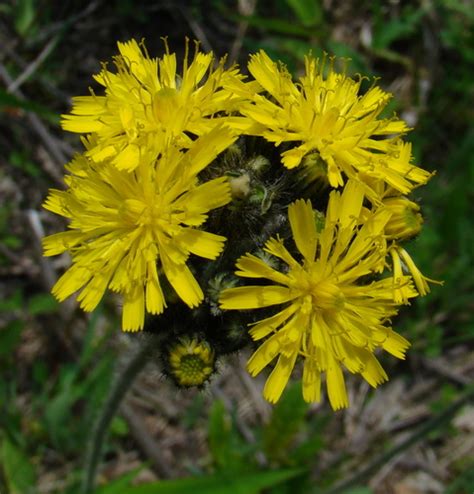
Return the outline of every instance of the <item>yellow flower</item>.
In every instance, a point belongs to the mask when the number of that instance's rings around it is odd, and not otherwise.
[[[388,377],[373,353],[379,347],[399,358],[403,358],[409,342],[390,328],[388,319],[397,313],[392,278],[368,282],[367,276],[377,272],[386,255],[384,229],[392,214],[385,208],[379,208],[369,214],[363,210],[364,186],[356,181],[349,180],[342,193],[333,191],[330,196],[324,227],[319,232],[316,226],[316,218],[310,202],[299,200],[289,206],[288,215],[294,242],[303,259],[301,263],[294,258],[279,239],[270,239],[263,250],[285,263],[287,267],[280,272],[256,256],[249,254],[242,256],[237,263],[237,275],[249,278],[266,278],[275,284],[232,288],[222,291],[220,302],[223,309],[244,310],[284,304],[279,312],[258,322],[249,332],[256,341],[269,336],[248,361],[249,372],[255,376],[278,355],[278,361],[265,384],[264,397],[272,403],[278,400],[290,376],[298,356],[303,357],[303,396],[306,401],[320,401],[321,373],[326,373],[327,390],[332,408],[337,409],[349,406],[342,367],[353,373],[359,373],[374,388]],[[404,286],[408,297],[416,296],[408,276],[400,276],[397,282],[399,286]]]
[[[213,351],[207,343],[194,338],[183,338],[177,342],[175,346],[170,349],[168,358],[171,374],[179,386],[189,387],[202,385],[211,375],[214,369],[215,356]]]
[[[205,221],[209,211],[224,205],[230,201],[230,187],[227,178],[219,178],[200,184],[196,178],[197,174],[234,140],[227,129],[215,128],[212,132],[198,139],[190,150],[183,152],[171,147],[157,160],[143,156],[137,168],[131,173],[118,169],[109,162],[94,163],[80,155],[68,167],[71,174],[66,179],[67,191],[52,190],[44,204],[45,208],[70,220],[69,231],[52,235],[44,239],[45,256],[52,256],[69,250],[73,264],[53,286],[53,294],[61,301],[81,289],[78,299],[84,310],[91,311],[97,306],[107,288],[123,295],[123,311],[122,326],[124,330],[137,330],[143,328],[145,311],[154,314],[162,313],[166,305],[159,279],[160,273],[164,274],[180,298],[190,307],[196,307],[203,299],[203,292],[186,263],[191,253],[207,259],[216,259],[223,247],[224,237],[198,229]]]
[[[257,134],[278,145],[284,142],[294,142],[296,146],[282,153],[282,163],[289,168],[297,167],[308,153],[317,152],[326,164],[328,181],[333,188],[343,185],[346,179],[365,175],[382,180],[402,193],[407,193],[416,185],[426,183],[430,176],[428,172],[411,164],[411,145],[401,141],[400,136],[408,130],[406,123],[396,118],[386,119],[378,118],[392,96],[374,85],[363,95],[359,94],[361,80],[355,81],[344,74],[335,72],[332,62],[328,68],[324,63],[310,55],[305,58],[306,73],[296,85],[287,70],[270,59],[265,52],[261,51],[250,58],[249,71],[268,93],[269,97],[257,94],[253,97],[253,101],[242,105],[241,112],[261,126]],[[314,163],[320,166],[318,160],[313,159]],[[329,73],[324,76],[326,67]]]
[[[144,46],[140,47],[134,39],[125,43],[118,43],[119,52],[114,61],[118,73],[111,72],[105,67],[94,79],[105,88],[105,96],[92,95],[73,98],[73,107],[70,115],[63,115],[62,125],[65,130],[81,133],[95,133],[97,142],[86,153],[96,163],[108,158],[120,169],[133,170],[139,165],[144,148],[157,154],[171,143],[181,148],[190,148],[195,135],[203,135],[219,124],[228,121],[237,125],[239,117],[218,116],[219,112],[234,110],[247,93],[247,89],[237,68],[224,69],[222,60],[216,69],[211,68],[214,60],[213,55],[200,52],[197,44],[193,60],[188,64],[188,43],[181,76],[177,69],[176,54],[168,52],[161,59],[154,59],[149,57]]]

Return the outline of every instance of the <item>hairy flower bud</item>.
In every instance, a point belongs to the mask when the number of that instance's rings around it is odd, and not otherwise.
[[[185,387],[201,386],[207,381],[214,371],[215,365],[215,355],[209,344],[196,338],[183,338],[177,341],[175,345],[170,347],[168,356],[169,370],[171,376],[177,385]]]
[[[420,232],[423,222],[423,218],[420,212],[420,207],[415,203],[404,197],[391,197],[383,200],[383,203],[392,214],[390,219],[386,226],[385,231],[389,238],[396,239],[402,239],[409,238],[416,235]]]

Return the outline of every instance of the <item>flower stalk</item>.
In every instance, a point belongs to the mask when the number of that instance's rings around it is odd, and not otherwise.
[[[123,367],[118,369],[118,372],[112,384],[107,397],[99,410],[91,430],[90,438],[86,448],[85,458],[81,488],[81,494],[90,494],[94,489],[96,475],[102,452],[103,446],[111,421],[116,414],[127,392],[130,388],[138,375],[144,368],[147,364],[151,355],[156,349],[156,337],[149,337],[147,334],[147,338],[143,338],[140,346],[128,360]]]

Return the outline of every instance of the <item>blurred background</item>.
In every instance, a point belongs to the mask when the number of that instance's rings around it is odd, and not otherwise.
[[[245,352],[218,363],[218,373],[204,389],[181,391],[168,382],[153,362],[138,378],[112,422],[99,472],[97,493],[234,493],[471,494],[474,489],[474,412],[472,384],[474,373],[474,231],[473,227],[474,173],[473,77],[474,61],[474,6],[470,0],[368,1],[305,0],[75,1],[19,0],[0,4],[0,494],[78,493],[83,473],[82,460],[94,418],[124,357],[133,350],[141,336],[122,334],[115,304],[107,300],[92,314],[86,315],[71,301],[58,305],[48,291],[69,262],[66,257],[42,259],[41,236],[62,230],[66,224],[40,208],[49,188],[63,186],[64,165],[80,147],[79,139],[60,130],[59,115],[70,110],[70,96],[88,94],[89,86],[97,89],[91,76],[117,52],[116,41],[145,38],[150,56],[161,56],[165,36],[172,52],[183,53],[185,37],[199,40],[203,49],[238,62],[245,72],[248,54],[264,48],[272,58],[282,60],[295,75],[301,74],[305,53],[327,53],[351,59],[348,72],[380,78],[378,84],[395,95],[389,111],[398,113],[414,130],[408,134],[419,166],[438,173],[412,197],[421,202],[426,225],[409,249],[424,274],[445,283],[433,286],[432,293],[403,310],[393,326],[413,343],[406,361],[381,357],[391,381],[374,391],[357,379],[347,378],[352,408],[334,414],[326,402],[309,406],[302,401],[298,383],[292,384],[276,407],[269,406],[261,396],[262,380],[249,378],[245,370]]]

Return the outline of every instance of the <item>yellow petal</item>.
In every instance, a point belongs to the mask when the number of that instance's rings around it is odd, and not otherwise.
[[[273,316],[264,319],[255,324],[249,332],[253,339],[256,340],[263,338],[273,331],[274,331],[282,324],[292,315],[300,308],[296,304],[292,304]]]
[[[175,241],[190,252],[201,257],[212,260],[217,258],[222,251],[226,238],[224,237],[207,232],[190,228],[183,228],[179,234],[175,237]]]
[[[393,283],[394,301],[398,304],[403,303],[408,305],[408,296],[409,292],[407,290],[408,285],[401,282],[403,277],[402,266],[399,254],[397,249],[391,248],[390,252],[392,260],[393,278]]]
[[[416,287],[420,295],[423,296],[430,292],[430,288],[426,278],[417,267],[411,257],[406,250],[402,248],[398,248],[398,252],[405,263],[413,278]]]
[[[143,286],[135,285],[124,297],[122,317],[122,329],[125,331],[136,331],[143,328],[145,315],[145,303]]]
[[[89,150],[86,154],[95,162],[99,162],[104,161],[113,156],[115,156],[116,152],[117,152],[113,146],[109,145],[104,147],[97,147]]]
[[[365,368],[361,373],[364,378],[371,386],[375,388],[379,385],[388,380],[388,376],[374,355],[371,354],[367,360]]]
[[[233,131],[227,127],[223,126],[218,126],[195,141],[191,149],[186,154],[186,158],[188,161],[186,172],[191,175],[196,175],[206,167],[210,163],[224,150],[228,148],[237,138],[237,137]]]
[[[345,385],[343,373],[341,368],[334,358],[330,357],[326,374],[328,395],[331,406],[334,410],[338,410],[342,408],[346,408],[349,406],[347,393]]]
[[[140,158],[140,151],[139,147],[133,144],[129,144],[114,158],[113,162],[119,170],[123,170],[132,171],[138,166]]]
[[[182,222],[187,225],[194,226],[200,226],[207,218],[206,214],[211,210],[215,209],[229,203],[231,199],[230,184],[226,177],[221,177],[217,179],[211,180],[191,189],[190,191],[184,194],[176,200],[174,204],[176,208],[184,210],[184,216]],[[178,193],[181,188],[177,188]]]
[[[269,266],[261,259],[251,254],[246,254],[239,259],[236,265],[238,269],[235,274],[242,277],[255,278],[266,278],[281,284],[288,284],[289,280],[288,276],[275,270]]]
[[[300,252],[304,257],[306,261],[311,262],[315,260],[316,247],[317,243],[317,236],[314,212],[310,201],[298,200],[288,207],[288,216],[294,240],[297,247]]]
[[[297,167],[301,162],[307,151],[299,147],[282,153],[282,163],[286,168],[291,169]]]
[[[400,359],[405,359],[405,354],[406,350],[410,347],[410,342],[403,337],[399,334],[391,330],[388,330],[385,339],[382,344],[383,349]]]
[[[316,360],[313,358],[307,357],[304,363],[302,381],[302,387],[303,397],[306,402],[319,402],[321,398],[321,374],[318,368]]]
[[[143,56],[140,48],[136,40],[132,39],[126,42],[116,42],[120,53],[128,63],[129,65],[136,64],[140,64],[142,60]]]
[[[106,96],[97,96],[83,96],[73,97],[72,100],[73,107],[72,108],[71,113],[75,115],[86,115],[90,117],[94,116],[98,118],[98,115],[105,112],[106,108]]]
[[[276,83],[279,79],[279,71],[278,67],[262,49],[258,53],[250,56],[250,60],[248,66],[249,71],[253,76],[262,86],[265,90],[272,94],[278,90]]]
[[[154,314],[159,314],[163,312],[166,304],[159,280],[156,266],[156,262],[150,261],[152,262],[148,262],[148,279],[146,285],[146,309],[149,313]]]
[[[164,273],[172,286],[180,298],[191,308],[198,306],[203,299],[203,293],[199,285],[186,264],[174,264],[165,254],[162,257]]]
[[[281,259],[285,262],[291,267],[294,267],[299,265],[297,261],[295,260],[284,246],[282,241],[278,238],[270,238],[265,245],[264,250],[272,255]]]
[[[277,364],[266,381],[263,392],[263,396],[271,403],[276,403],[279,399],[288,382],[290,376],[294,367],[298,352],[294,351],[290,356],[280,355]]]
[[[60,277],[53,287],[52,290],[53,295],[61,302],[84,286],[91,278],[92,274],[90,270],[81,266],[73,265]]]
[[[84,288],[77,298],[80,303],[80,306],[84,311],[89,312],[93,311],[97,306],[101,300],[107,287],[110,277],[110,273],[103,271],[101,272],[97,272],[94,276]]]
[[[96,118],[89,116],[62,115],[61,124],[62,128],[67,131],[78,133],[83,133],[98,132],[104,129],[104,124]]]
[[[265,367],[273,360],[280,351],[281,347],[281,342],[282,338],[280,334],[277,333],[264,342],[254,353],[249,360],[247,364],[247,368],[249,372],[252,376],[256,376]]]
[[[48,237],[43,238],[42,243],[44,252],[43,255],[46,256],[50,256],[60,254],[72,248],[77,244],[81,242],[83,238],[83,234],[81,232],[73,231],[67,231],[48,236]]]
[[[341,226],[344,227],[354,226],[358,222],[362,207],[365,187],[362,183],[355,180],[349,180],[345,186],[341,198],[339,216],[339,221]]]
[[[219,301],[222,309],[233,310],[249,309],[260,308],[283,303],[293,299],[294,297],[289,288],[277,286],[248,286],[226,289],[221,293]]]

